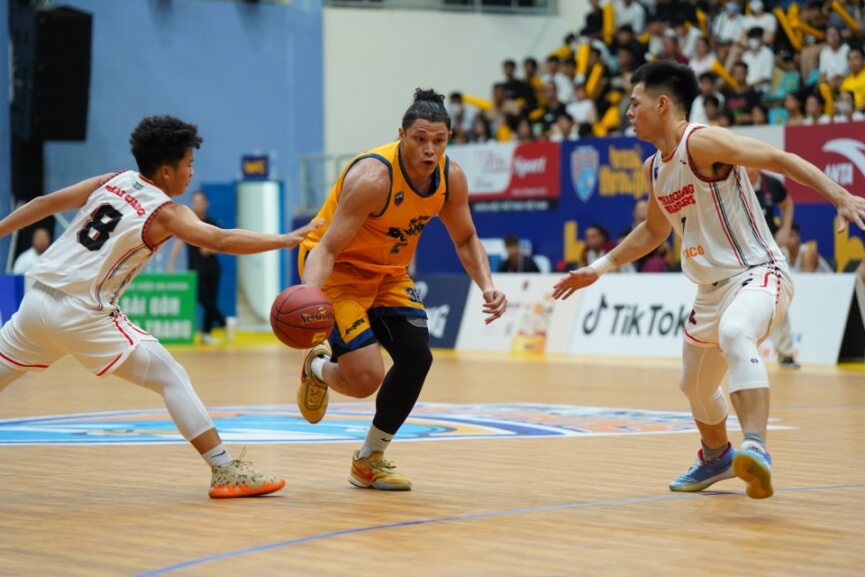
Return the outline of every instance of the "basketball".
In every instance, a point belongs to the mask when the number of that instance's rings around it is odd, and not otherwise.
[[[272,330],[282,343],[292,348],[306,349],[322,342],[328,337],[335,323],[333,306],[327,296],[318,288],[301,285],[296,285],[283,290],[275,299],[271,308],[270,319]]]

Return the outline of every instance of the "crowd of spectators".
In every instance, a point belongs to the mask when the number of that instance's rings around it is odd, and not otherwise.
[[[627,116],[631,73],[643,62],[668,59],[691,65],[700,80],[700,94],[691,111],[691,121],[722,126],[781,124],[816,124],[865,120],[865,11],[862,0],[653,0],[589,0],[589,11],[580,30],[569,35],[539,63],[532,55],[519,62],[507,59],[502,66],[502,80],[494,84],[490,99],[455,92],[450,95],[449,106],[454,122],[453,142],[560,140],[629,133]]]

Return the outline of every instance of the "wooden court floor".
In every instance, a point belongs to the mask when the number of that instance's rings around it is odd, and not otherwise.
[[[210,472],[189,445],[55,446],[0,446],[0,576],[170,575],[175,576],[401,576],[544,577],[569,576],[865,576],[865,373],[860,369],[806,368],[795,373],[772,368],[774,424],[790,428],[770,432],[777,495],[766,501],[749,500],[737,479],[716,484],[717,492],[695,495],[669,493],[667,483],[691,464],[698,444],[695,433],[479,439],[394,443],[388,454],[415,483],[411,493],[384,493],[353,488],[345,481],[355,443],[248,444],[249,459],[287,478],[287,488],[272,497],[214,502],[205,496]],[[677,364],[657,361],[530,359],[441,353],[437,357],[421,400],[426,403],[532,403],[682,412],[688,408],[677,388]],[[293,406],[300,354],[277,346],[175,349],[208,406]],[[159,397],[114,378],[97,380],[68,358],[44,373],[24,377],[0,395],[0,419],[88,412],[162,408]]]

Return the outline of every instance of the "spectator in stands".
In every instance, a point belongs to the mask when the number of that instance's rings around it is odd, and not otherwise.
[[[697,19],[696,16],[696,6],[694,2],[683,0],[658,0],[654,9],[655,15],[663,21],[673,24],[680,20],[689,22],[696,28]]]
[[[804,119],[803,112],[804,108],[801,97],[798,93],[793,92],[786,94],[784,101],[784,108],[786,112],[786,118],[784,123],[790,125],[799,125],[803,123]]]
[[[502,141],[506,141],[511,139],[511,127],[515,127],[519,116],[521,112],[520,108],[516,101],[507,98],[507,93],[503,83],[496,83],[493,88],[492,108],[482,112],[489,123],[491,134],[494,139]]]
[[[725,101],[725,110],[730,112],[733,116],[736,124],[751,124],[750,113],[754,106],[760,103],[760,95],[747,83],[748,75],[748,65],[740,60],[733,65],[732,76],[738,86],[737,88],[729,88],[724,91]]]
[[[646,62],[646,57],[647,47],[637,39],[631,26],[627,25],[622,25],[617,28],[615,39],[614,47],[617,51],[622,48],[628,48],[634,56],[634,69]]]
[[[532,112],[529,117],[535,125],[535,134],[546,136],[548,135],[552,126],[560,114],[566,113],[565,105],[558,100],[556,85],[550,82],[545,84],[542,90],[542,95],[543,99],[546,104]]]
[[[678,37],[673,33],[666,33],[662,39],[662,48],[658,59],[675,61],[680,64],[688,64],[688,60],[681,52]]]
[[[727,109],[723,109],[720,113],[718,120],[717,125],[722,127],[729,128],[737,124],[737,119],[733,112]],[[739,124],[742,125],[747,125],[751,123],[750,117],[746,118],[743,117]]]
[[[653,251],[636,260],[632,263],[636,272],[668,272],[670,269],[667,257],[669,253],[669,246],[667,242],[663,242]],[[641,223],[647,219],[648,201],[646,198],[635,199],[632,215],[632,225],[630,229],[623,231],[619,241],[628,234]]]
[[[557,97],[559,101],[565,104],[572,101],[574,97],[574,84],[576,72],[576,59],[568,57],[561,61],[561,75],[562,81],[556,81],[557,91]]]
[[[498,273],[539,273],[540,271],[531,256],[522,254],[519,236],[511,234],[505,237],[504,241],[507,257],[499,264]]]
[[[452,124],[453,129],[456,134],[458,127],[467,133],[471,130],[472,122],[473,118],[476,113],[473,107],[469,107],[464,103],[462,93],[458,92],[452,92],[449,96],[449,102],[447,108]]]
[[[751,0],[748,4],[751,13],[743,17],[742,23],[743,35],[740,40],[743,44],[747,43],[748,33],[755,28],[760,28],[762,32],[761,41],[767,46],[773,46],[777,28],[777,20],[774,14],[765,11],[763,0]]]
[[[843,42],[839,28],[833,26],[827,27],[826,38],[826,45],[821,49],[819,57],[819,69],[820,75],[819,80],[822,82],[828,82],[834,90],[838,90],[845,77],[849,74],[848,61],[849,46]]]
[[[518,121],[515,133],[517,142],[530,142],[535,140],[535,136],[533,132],[533,128],[531,123],[526,116],[521,116]]]
[[[855,109],[854,94],[850,91],[841,91],[835,103],[835,115],[833,118],[833,122],[844,122],[861,121],[865,120],[865,113]]]
[[[565,111],[558,116],[550,131],[549,140],[556,142],[560,142],[566,140],[574,140],[579,138],[579,133],[573,118]]]
[[[533,107],[537,107],[537,97],[542,85],[541,79],[538,75],[538,63],[536,59],[532,57],[528,57],[523,60],[524,83],[525,81],[532,89],[534,99]]]
[[[546,85],[552,83],[556,89],[557,100],[561,101],[564,95],[572,96],[573,88],[573,77],[569,80],[561,69],[561,62],[558,56],[551,55],[547,59],[547,72],[542,78],[542,84],[538,101],[539,105],[543,107],[548,103],[545,99],[547,94]]]
[[[732,0],[728,0],[724,6],[724,10],[721,14],[717,16],[712,24],[712,42],[716,49],[718,55],[719,61],[726,62],[731,46],[740,39],[743,29],[744,19],[740,12],[740,7],[737,1]]]
[[[631,26],[635,34],[639,35],[643,33],[646,22],[646,11],[640,3],[633,0],[613,0],[615,21],[618,26],[627,25]]]
[[[703,108],[705,116],[705,124],[712,126],[721,126],[721,119],[722,107],[718,96],[710,95],[703,98]]]
[[[600,4],[600,0],[589,0],[590,9],[585,19],[585,24],[580,33],[580,35],[592,38],[601,38],[603,34],[603,10]]]
[[[616,244],[610,239],[609,234],[606,228],[597,224],[592,224],[586,228],[584,244],[585,246],[581,260],[581,266],[587,266],[586,263],[591,263],[607,254]],[[616,269],[617,272],[635,272],[635,268],[632,262]]]
[[[716,61],[717,57],[710,49],[708,37],[703,36],[699,36],[695,42],[694,53],[690,58],[689,65],[694,71],[699,79],[704,73],[711,72],[713,63]]]
[[[818,93],[811,93],[806,97],[805,108],[805,116],[802,122],[803,125],[823,124],[827,124],[831,122],[831,118],[824,113],[824,100]]]
[[[747,48],[742,56],[742,60],[747,66],[746,84],[763,95],[769,91],[774,72],[774,54],[772,49],[762,43],[763,31],[760,27],[754,27],[747,34]]]
[[[817,77],[810,74],[819,67],[819,55],[823,45],[820,43],[820,39],[810,34],[804,34],[804,44],[800,51],[800,65],[803,79],[808,86],[816,83]],[[823,8],[824,0],[809,0],[802,9],[800,20],[818,31],[824,38],[827,27],[827,18]]]
[[[636,70],[634,53],[629,47],[624,46],[617,48],[616,67],[618,74],[611,82],[612,88],[620,89],[624,82],[624,77],[629,76]]]
[[[715,74],[711,72],[705,72],[699,75],[699,85],[700,93],[695,99],[690,110],[689,119],[693,122],[705,124],[709,124],[709,119],[704,109],[705,103],[705,99],[711,96],[715,97],[716,101],[716,114],[715,118],[717,118],[717,110],[723,103],[723,95],[717,91],[717,80]]]
[[[757,126],[763,126],[769,124],[769,113],[767,108],[763,104],[758,104],[752,109],[751,113],[752,125]]]
[[[470,142],[475,143],[484,143],[495,140],[493,135],[492,135],[490,123],[483,114],[476,114],[473,121],[471,133],[469,137]]]
[[[799,227],[796,223],[792,223],[791,232],[786,247],[785,255],[789,263],[790,270],[796,272],[811,272],[830,273],[834,272],[830,264],[817,251],[813,242],[803,244]]]
[[[863,18],[863,13],[860,7],[862,0],[841,0],[837,3],[857,22],[860,23],[860,30],[865,21]],[[833,26],[839,29],[843,38],[849,39],[857,35],[849,28],[849,25],[837,12],[833,11],[829,14],[828,25]]]
[[[665,23],[658,18],[653,16],[648,21],[646,29],[646,34],[648,35],[646,60],[656,60],[662,57],[664,46],[664,38],[668,29]]]
[[[841,91],[849,91],[853,93],[855,106],[857,110],[865,112],[865,53],[861,47],[854,46],[849,49],[848,56],[848,66],[850,73],[843,81],[840,88]]]
[[[52,242],[51,233],[45,228],[40,227],[33,230],[31,241],[31,247],[23,252],[15,259],[12,272],[17,275],[22,275],[29,271],[36,263],[39,257],[45,252]]]
[[[596,107],[594,101],[587,96],[584,84],[575,84],[574,97],[573,101],[567,104],[565,108],[567,113],[577,125],[581,125],[585,124],[592,125],[598,120]]]
[[[674,28],[674,32],[679,44],[681,52],[689,63],[696,55],[696,46],[698,39],[703,36],[701,30],[695,25],[688,26],[686,20],[682,16],[672,19]],[[664,17],[662,21],[667,21]]]
[[[527,82],[516,78],[516,61],[509,59],[502,62],[503,72],[505,77],[504,88],[507,99],[515,101],[523,110],[533,110],[536,106],[536,98],[533,90]]]

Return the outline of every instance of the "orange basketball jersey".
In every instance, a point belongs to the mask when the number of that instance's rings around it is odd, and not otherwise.
[[[301,245],[300,256],[301,260],[318,244],[331,223],[341,196],[344,179],[351,167],[361,159],[374,158],[387,166],[390,174],[391,186],[386,202],[380,211],[369,216],[354,237],[336,259],[336,263],[345,263],[367,271],[388,275],[404,273],[415,252],[421,231],[431,219],[439,213],[447,196],[447,179],[449,164],[448,156],[443,156],[436,168],[430,190],[424,191],[415,190],[407,178],[400,152],[400,142],[396,141],[360,154],[347,164],[316,217],[325,219],[325,224],[309,234]]]

